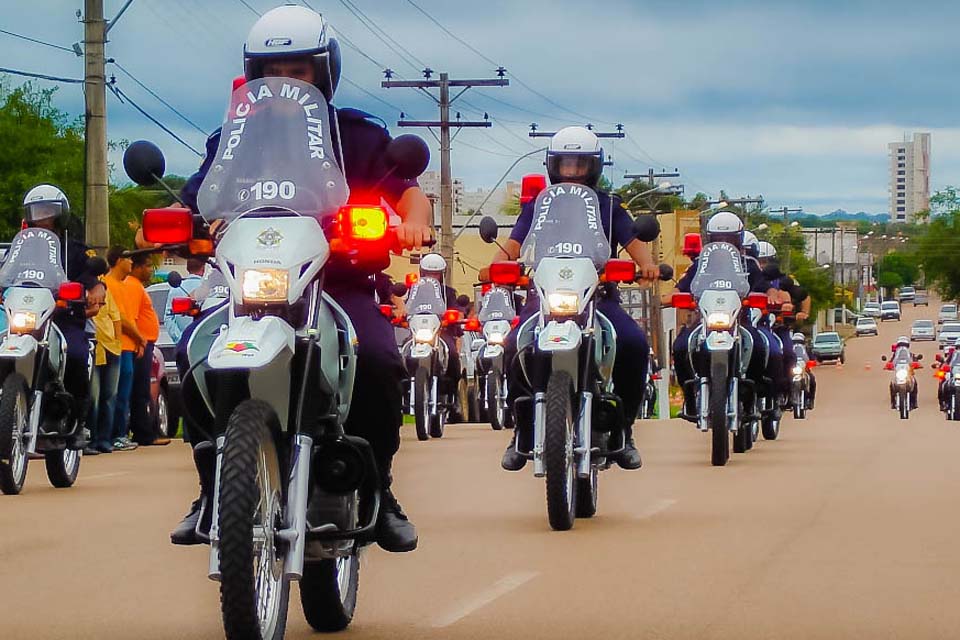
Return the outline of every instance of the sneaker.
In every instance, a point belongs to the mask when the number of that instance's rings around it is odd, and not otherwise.
[[[409,552],[417,548],[418,538],[415,527],[404,513],[392,491],[388,488],[382,491],[380,508],[376,525],[376,536],[378,545],[383,549],[390,552]]]
[[[119,438],[114,440],[112,444],[113,449],[119,451],[129,451],[138,448],[138,444],[132,441],[127,438]]]

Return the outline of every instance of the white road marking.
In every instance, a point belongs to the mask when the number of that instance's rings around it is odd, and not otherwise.
[[[521,586],[538,575],[539,572],[530,571],[508,574],[490,586],[472,597],[462,601],[452,610],[435,620],[431,625],[435,628],[443,628],[451,625]]]
[[[84,475],[79,476],[78,480],[83,480],[87,481],[94,480],[103,479],[127,475],[131,472],[125,471],[123,472],[116,472],[83,476]]]
[[[649,518],[669,508],[678,501],[674,499],[660,499],[638,513],[634,516],[634,519],[640,520]]]

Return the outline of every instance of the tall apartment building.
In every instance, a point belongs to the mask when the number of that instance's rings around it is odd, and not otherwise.
[[[911,141],[906,135],[903,142],[888,143],[890,184],[889,209],[892,220],[898,222],[910,221],[911,216],[918,212],[929,209],[930,195],[929,181],[930,177],[930,163],[931,135],[927,133],[914,133]]]

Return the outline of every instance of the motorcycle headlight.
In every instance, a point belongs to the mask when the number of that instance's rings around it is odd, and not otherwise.
[[[510,326],[509,322],[501,320],[496,320],[485,323],[483,329],[483,333],[487,343],[493,345],[502,345],[505,341],[506,337],[510,330]]]
[[[907,380],[909,375],[907,370],[903,369],[898,369],[895,373],[895,378],[898,383],[905,383]]]
[[[579,308],[579,294],[570,292],[559,292],[548,294],[547,299],[549,310],[551,314],[560,316],[567,315],[577,315]]]
[[[792,370],[793,375],[798,376],[802,375],[803,371],[803,367],[799,366],[794,366]]]
[[[433,343],[436,335],[440,328],[441,324],[439,317],[432,314],[417,314],[408,318],[408,323],[415,343]]]
[[[427,328],[421,328],[416,331],[415,336],[415,341],[422,343],[427,343],[432,342],[434,335],[434,330]]]
[[[28,333],[34,331],[36,327],[37,317],[36,313],[28,311],[14,311],[10,317],[10,328],[11,332],[19,334],[24,333]]]
[[[710,329],[730,329],[732,326],[732,318],[731,314],[725,311],[716,311],[708,314],[706,320],[707,327]]]
[[[241,279],[242,295],[245,302],[262,303],[277,303],[286,302],[288,298],[289,282],[289,271],[282,269],[248,269],[243,272]]]

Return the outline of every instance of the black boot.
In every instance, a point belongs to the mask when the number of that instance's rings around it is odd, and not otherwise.
[[[642,465],[642,459],[635,445],[632,426],[628,426],[624,430],[625,447],[614,459],[620,468],[630,470],[639,469]]]
[[[214,491],[216,459],[216,448],[214,442],[205,441],[197,444],[193,451],[195,465],[199,476],[201,490],[200,495],[192,504],[187,514],[170,534],[171,543],[179,545],[195,545],[204,543],[212,522],[212,503]],[[198,531],[204,534],[199,536]]]
[[[389,462],[382,474],[381,503],[376,528],[376,536],[378,545],[387,552],[408,552],[417,549],[418,538],[415,526],[411,523],[399,504],[391,489],[392,478]]]
[[[517,451],[516,445],[517,445],[518,430],[515,429],[511,440],[507,448],[504,453],[501,461],[501,465],[504,470],[511,471],[518,471],[524,468],[527,461],[526,457]]]

